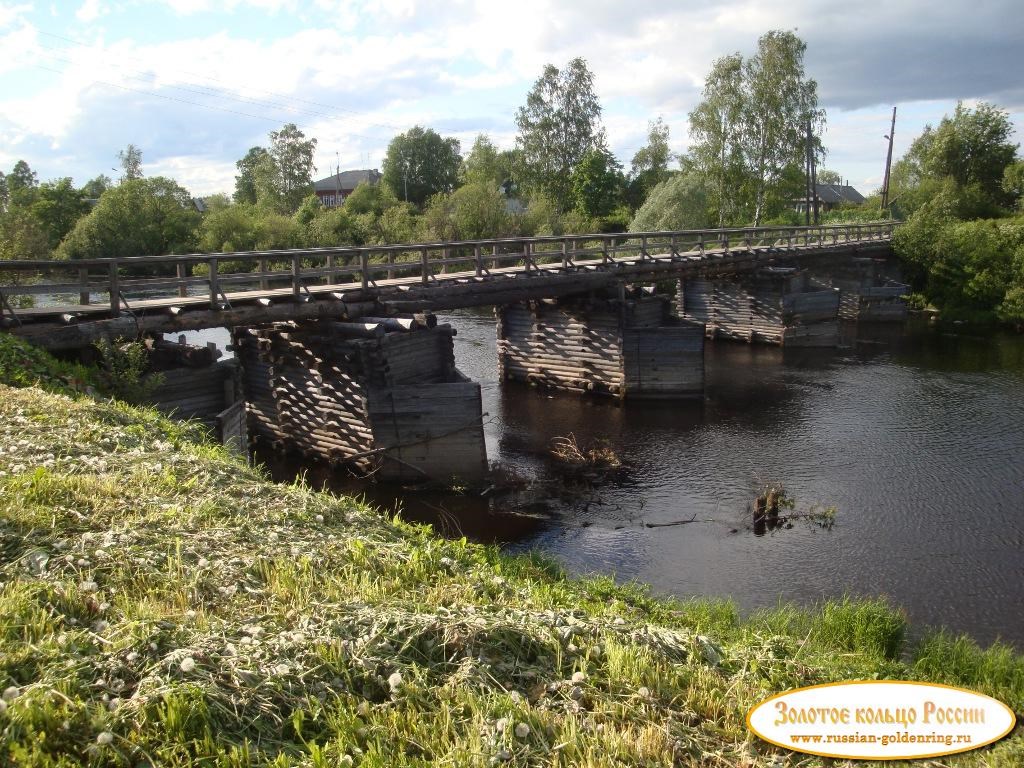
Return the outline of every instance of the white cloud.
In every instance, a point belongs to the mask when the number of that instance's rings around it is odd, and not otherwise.
[[[108,9],[98,0],[85,0],[77,11],[75,15],[78,20],[84,23],[92,23],[108,12]]]

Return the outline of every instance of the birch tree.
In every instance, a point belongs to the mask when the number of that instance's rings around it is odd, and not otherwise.
[[[813,135],[817,135],[824,126],[825,113],[817,107],[817,83],[805,78],[803,60],[806,44],[792,32],[774,30],[759,38],[757,53],[743,64],[743,78],[745,95],[740,140],[746,166],[750,173],[754,202],[753,224],[758,227],[764,213],[767,196],[783,182],[787,167],[800,164],[806,152],[806,123],[810,121]],[[822,155],[820,142],[815,142],[815,153]]]
[[[533,192],[541,191],[554,200],[562,210],[568,209],[573,203],[571,177],[572,171],[590,151],[604,146],[604,132],[600,123],[601,107],[594,90],[593,77],[584,58],[574,58],[562,71],[549,63],[528,94],[526,104],[518,110],[516,121],[519,131],[517,146],[521,152],[524,181]]]
[[[705,82],[702,101],[690,115],[690,132],[693,143],[690,156],[695,166],[707,182],[709,202],[712,208],[717,210],[717,225],[720,229],[733,220],[739,207],[740,190],[744,183],[745,175],[741,138],[746,98],[744,90],[742,57],[737,53],[717,59]]]
[[[819,134],[825,120],[825,112],[817,107],[817,82],[805,77],[803,59],[806,46],[792,31],[775,31],[767,33],[759,39],[756,53],[746,61],[739,53],[717,59],[705,82],[704,99],[690,115],[691,155],[696,166],[708,183],[711,206],[717,209],[719,227],[742,219],[760,225],[770,200],[785,197],[795,169],[802,167],[806,151],[806,125],[810,120],[814,136]],[[816,156],[823,156],[820,140],[813,139]]]

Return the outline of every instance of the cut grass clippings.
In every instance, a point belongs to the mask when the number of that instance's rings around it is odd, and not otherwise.
[[[982,651],[970,640],[937,634],[906,654],[903,616],[883,601],[834,601],[810,612],[786,606],[741,620],[730,602],[654,600],[639,586],[568,578],[544,556],[505,556],[495,548],[439,538],[428,529],[392,520],[355,501],[272,481],[206,440],[197,428],[168,421],[151,411],[26,388],[0,388],[0,762],[22,766],[248,766],[479,766],[504,765],[613,766],[816,766],[845,764],[781,750],[753,738],[743,722],[748,708],[773,693],[797,686],[847,679],[904,678],[953,683],[999,697],[1019,713],[1024,709],[1024,660],[1003,646]],[[930,765],[1024,765],[1024,741],[1019,730],[997,745]]]

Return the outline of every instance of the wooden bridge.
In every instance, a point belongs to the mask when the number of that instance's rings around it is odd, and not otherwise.
[[[85,347],[101,337],[127,337],[220,326],[243,327],[277,321],[323,318],[343,319],[518,302],[584,293],[632,282],[733,274],[779,264],[805,265],[824,256],[847,254],[878,255],[888,252],[895,222],[801,227],[769,227],[479,240],[475,241],[63,261],[13,261],[0,264],[0,303],[3,329],[53,350]]]

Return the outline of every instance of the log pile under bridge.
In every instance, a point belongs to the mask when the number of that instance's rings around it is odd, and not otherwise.
[[[417,318],[366,318],[359,322],[278,323],[267,327],[234,329],[233,344],[241,364],[251,433],[280,448],[351,466],[385,479],[476,482],[486,471],[479,384],[469,381],[455,369],[452,338],[456,331],[428,315]]]

